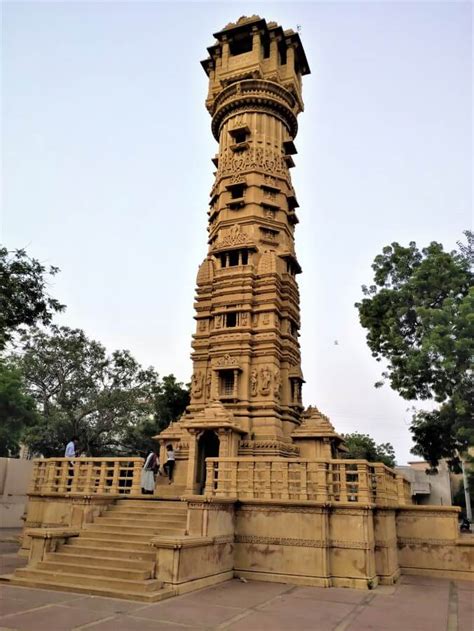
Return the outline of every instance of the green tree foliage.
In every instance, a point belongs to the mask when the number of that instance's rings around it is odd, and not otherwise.
[[[353,433],[344,435],[344,444],[348,451],[345,457],[352,459],[364,459],[370,462],[382,462],[390,467],[394,467],[396,463],[395,458],[395,452],[393,446],[389,443],[385,443],[377,445],[373,439],[367,434]]]
[[[421,456],[436,466],[440,458],[446,457],[455,465],[458,453],[474,442],[472,361],[474,347],[473,234],[466,231],[467,244],[459,244],[459,251],[445,252],[441,244],[434,242],[420,251],[413,241],[406,248],[394,242],[373,260],[374,284],[369,287],[362,287],[365,299],[356,304],[362,326],[367,329],[367,343],[377,361],[386,360],[388,365],[378,386],[387,381],[405,400],[432,399],[442,405],[433,411],[421,411],[415,414],[411,426],[415,444],[414,453]]]
[[[14,457],[18,455],[22,433],[27,426],[37,421],[37,415],[34,400],[25,393],[25,388],[20,371],[3,360],[0,365],[0,457]]]
[[[11,253],[4,247],[0,247],[0,350],[4,349],[8,341],[10,341],[14,332],[23,325],[30,326],[41,323],[46,325],[50,323],[55,312],[61,311],[65,308],[55,299],[49,296],[47,292],[47,277],[55,275],[59,270],[55,267],[49,267],[48,269],[35,259],[31,259],[23,249]]]
[[[178,419],[184,412],[190,400],[189,389],[189,384],[186,388],[182,383],[176,381],[178,380],[171,374],[166,376],[158,383],[153,395],[153,415],[140,421],[137,425],[131,426],[127,429],[123,441],[125,447],[128,452],[143,455],[153,446],[156,446],[152,438],[164,429],[172,422]]]
[[[123,439],[128,427],[139,424],[153,413],[153,397],[158,385],[158,376],[152,368],[144,370],[127,351],[116,351],[109,355],[100,343],[88,339],[82,330],[53,326],[49,332],[34,329],[23,336],[23,351],[17,363],[23,374],[27,390],[36,403],[40,414],[40,421],[27,430],[24,437],[25,443],[34,451],[47,457],[62,455],[66,443],[75,435],[79,440],[79,448],[89,455],[113,455],[123,451]]]

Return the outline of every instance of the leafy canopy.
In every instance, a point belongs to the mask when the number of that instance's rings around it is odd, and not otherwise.
[[[57,267],[47,268],[38,261],[29,257],[23,249],[11,253],[4,247],[0,247],[0,350],[2,350],[11,339],[14,332],[23,325],[32,326],[40,323],[46,325],[50,323],[55,312],[64,310],[64,306],[55,299],[49,296],[47,292],[47,276],[54,276],[59,271]]]
[[[371,462],[382,462],[390,467],[394,467],[396,463],[395,458],[395,452],[393,446],[389,443],[385,443],[377,445],[373,439],[368,435],[355,432],[353,433],[344,435],[344,445],[349,452],[343,456],[352,459],[365,459]]]
[[[23,349],[17,360],[17,364],[23,375],[27,391],[34,400],[40,414],[40,420],[25,431],[24,441],[34,452],[49,456],[62,455],[66,443],[74,436],[78,437],[80,450],[91,456],[101,456],[133,453],[138,443],[129,440],[135,429],[149,428],[149,435],[156,434],[160,426],[155,421],[155,413],[160,404],[164,410],[169,393],[153,368],[143,369],[128,351],[116,351],[109,355],[99,342],[88,339],[82,330],[52,326],[49,332],[33,329],[22,337]],[[162,423],[167,423],[179,409],[178,405],[164,412]],[[178,386],[173,377],[169,375],[168,379]]]
[[[19,370],[6,361],[0,361],[0,457],[17,457],[19,452],[21,437],[25,427],[37,421],[37,415],[34,400],[25,393],[23,380]]]
[[[420,251],[413,241],[406,248],[397,243],[386,246],[373,262],[374,284],[369,287],[363,286],[364,299],[357,305],[361,324],[367,331],[367,343],[377,361],[386,360],[387,366],[377,387],[386,381],[405,399],[433,400],[441,404],[438,410],[417,412],[414,417],[411,428],[415,443],[414,453],[426,458],[434,467],[443,456],[455,461],[458,453],[474,442],[472,362],[474,343],[473,234],[466,231],[467,245],[459,244],[459,251],[445,252],[441,244],[434,242]]]

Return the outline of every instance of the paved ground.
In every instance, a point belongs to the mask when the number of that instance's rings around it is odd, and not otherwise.
[[[0,631],[80,631],[184,631],[205,629],[239,631],[474,631],[474,582],[453,581],[420,577],[404,576],[396,586],[380,587],[373,591],[300,587],[270,583],[232,581],[151,605],[128,601],[13,586],[0,582]],[[0,537],[1,573],[6,573],[4,561],[12,570],[16,562],[21,565],[25,562],[17,557],[8,538]]]

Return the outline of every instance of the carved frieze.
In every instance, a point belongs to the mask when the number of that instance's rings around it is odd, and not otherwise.
[[[234,357],[227,353],[227,354],[224,355],[218,358],[215,362],[215,366],[220,367],[237,367],[238,365],[238,361],[236,357]]]

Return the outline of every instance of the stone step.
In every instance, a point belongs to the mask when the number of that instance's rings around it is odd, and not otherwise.
[[[63,554],[71,555],[84,554],[90,557],[103,557],[111,559],[117,559],[143,561],[149,561],[153,562],[156,556],[154,549],[148,545],[144,550],[131,549],[125,546],[119,548],[115,547],[105,547],[103,539],[98,542],[88,541],[84,541],[77,538],[72,542],[62,545],[58,550]]]
[[[89,548],[75,548],[66,553],[67,546],[57,552],[46,554],[46,561],[74,564],[77,566],[81,566],[85,565],[116,569],[126,569],[135,570],[152,571],[154,565],[154,561],[152,555],[147,560],[139,560],[121,557],[122,556],[93,556],[89,554]],[[96,552],[102,552],[102,548],[97,548]],[[121,555],[122,551],[116,551],[112,550],[111,552],[117,552]]]
[[[86,528],[87,532],[103,532],[111,534],[116,534],[145,537],[151,538],[156,534],[173,531],[174,532],[184,530],[184,525],[176,525],[172,523],[168,524],[158,524],[147,526],[138,526],[135,524],[114,524],[98,522],[93,524],[93,526]]]
[[[186,513],[182,514],[170,515],[168,513],[150,516],[141,515],[137,516],[137,514],[130,511],[112,511],[106,513],[97,518],[94,523],[105,523],[107,524],[122,521],[130,522],[138,526],[143,523],[146,526],[150,524],[186,523]]]
[[[159,534],[166,535],[175,535],[184,534],[184,529],[175,527],[162,527],[155,529],[142,529],[138,531],[137,529],[116,528],[112,528],[106,525],[102,527],[99,525],[94,525],[81,532],[80,537],[85,537],[90,538],[91,536],[96,539],[105,539],[127,541],[131,543],[149,543],[151,538]]]
[[[178,500],[165,500],[155,499],[152,495],[150,500],[141,499],[117,499],[113,506],[132,506],[136,508],[146,508],[150,510],[159,510],[165,508],[182,508],[186,511],[186,504]]]
[[[107,539],[119,541],[128,541],[131,543],[149,543],[151,538],[156,535],[153,533],[139,533],[137,534],[131,531],[126,531],[118,528],[114,529],[109,527],[101,528],[100,525],[87,527],[80,535],[81,538],[87,537],[88,538],[92,537],[96,539]]]
[[[102,515],[105,516],[112,514],[129,514],[138,517],[148,517],[150,518],[158,516],[182,517],[187,515],[187,509],[179,507],[173,508],[158,508],[148,509],[147,507],[128,505],[123,505],[119,506],[112,506]]]
[[[141,592],[132,592],[122,589],[116,589],[109,587],[98,587],[59,583],[52,578],[44,578],[39,579],[31,578],[21,578],[14,574],[10,581],[10,584],[31,588],[32,587],[42,589],[82,593],[92,595],[130,600],[148,603],[154,603],[171,597],[177,594],[175,589],[166,586],[156,591],[140,593]]]
[[[33,568],[19,568],[15,573],[18,578],[23,578],[35,580],[39,582],[49,581],[53,581],[57,584],[73,586],[86,586],[104,588],[112,588],[118,590],[122,589],[129,592],[142,593],[148,593],[154,591],[158,591],[162,586],[162,582],[156,579],[137,580],[86,575],[73,572],[68,573],[64,572],[54,572]]]
[[[54,573],[67,573],[82,574],[93,577],[97,576],[107,578],[113,578],[140,581],[152,578],[152,569],[126,569],[118,567],[111,567],[83,564],[77,564],[71,560],[64,562],[58,561],[54,559],[39,562],[35,567],[35,569],[43,570]]]
[[[108,536],[96,537],[94,533],[88,534],[87,535],[85,530],[79,537],[71,541],[69,545],[76,547],[83,544],[93,547],[103,546],[104,548],[121,549],[133,550],[135,552],[148,552],[153,549],[148,538],[146,542],[139,541],[141,542],[132,541],[128,538],[120,538]],[[102,533],[105,535],[108,533]]]

